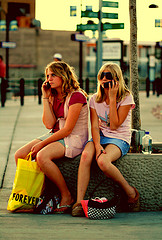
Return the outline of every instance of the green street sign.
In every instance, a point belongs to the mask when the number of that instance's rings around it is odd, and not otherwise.
[[[116,13],[102,13],[102,18],[114,19],[118,19],[118,14]]]
[[[98,16],[98,12],[86,11],[81,11],[81,17],[94,18],[98,18],[99,14]],[[118,14],[116,13],[102,13],[102,18],[114,19],[118,19]]]
[[[81,17],[94,18],[98,18],[98,12],[86,11],[81,11]]]
[[[124,23],[112,23],[114,24],[108,23],[104,23],[103,25],[103,29],[104,31],[114,29],[124,29]]]
[[[84,31],[89,30],[96,31],[98,28],[98,24],[83,24],[85,25],[81,24],[79,25],[77,25],[77,30],[75,31]]]
[[[107,7],[118,8],[118,2],[107,1],[103,1],[102,3],[102,7]]]
[[[103,31],[117,29],[124,29],[124,23],[111,23],[113,24],[109,23],[104,23],[103,26]],[[83,31],[90,30],[94,31],[98,30],[98,24],[79,24],[81,25],[77,25],[77,30],[75,31]]]

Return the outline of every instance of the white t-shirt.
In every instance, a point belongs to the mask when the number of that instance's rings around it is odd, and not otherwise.
[[[120,139],[126,141],[129,145],[131,141],[131,109],[135,108],[135,105],[134,100],[132,94],[127,95],[126,97],[119,102],[117,104],[117,109],[121,106],[127,105],[131,105],[131,107],[125,120],[119,127],[119,128],[115,130],[111,130],[110,128],[109,113],[109,105],[106,104],[106,102],[98,103],[95,101],[97,94],[96,92],[91,98],[90,100],[89,107],[95,109],[99,119],[100,123],[100,130],[102,131],[103,135],[107,137]]]

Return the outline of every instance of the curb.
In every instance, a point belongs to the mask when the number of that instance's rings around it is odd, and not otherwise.
[[[4,168],[3,173],[0,180],[0,189],[3,188],[3,185],[6,171],[8,163],[10,153],[12,145],[13,139],[15,132],[17,124],[20,114],[21,110],[21,106],[20,106],[18,111],[16,117],[12,132],[9,145],[8,150],[7,156]]]

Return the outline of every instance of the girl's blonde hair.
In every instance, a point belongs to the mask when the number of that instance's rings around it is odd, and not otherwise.
[[[67,95],[72,92],[78,90],[78,91],[82,91],[86,97],[88,97],[87,96],[86,92],[82,89],[80,88],[79,83],[77,79],[77,77],[73,68],[74,67],[71,67],[66,63],[62,61],[55,61],[50,63],[46,66],[45,71],[46,81],[47,79],[47,72],[49,68],[56,76],[61,77],[62,81],[63,81],[62,88],[62,93],[64,101],[65,101]],[[51,89],[51,91],[55,96],[56,92],[55,89]]]
[[[117,95],[117,102],[121,101],[126,95],[130,93],[129,89],[128,88],[125,83],[122,73],[121,69],[118,64],[114,63],[105,63],[100,69],[97,76],[98,82],[98,86],[97,93],[96,102],[100,103],[104,101],[105,101],[106,97],[104,90],[99,81],[100,79],[101,81],[101,75],[105,70],[111,73],[113,78],[115,81],[119,81],[119,87]]]

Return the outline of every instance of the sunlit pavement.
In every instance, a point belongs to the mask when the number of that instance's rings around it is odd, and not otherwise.
[[[17,149],[24,144],[36,137],[46,132],[46,130],[42,123],[41,117],[42,115],[42,105],[38,105],[38,99],[33,97],[25,97],[24,106],[20,107],[20,103],[19,99],[15,100],[7,100],[4,108],[0,108],[0,144],[1,148],[0,163],[0,183],[3,183],[3,187],[0,192],[0,239],[67,239],[117,239],[121,240],[134,239],[161,239],[162,233],[162,212],[150,212],[128,213],[117,213],[115,218],[107,220],[90,220],[86,218],[75,218],[67,214],[38,215],[22,213],[11,213],[6,210],[8,198],[11,192],[16,169],[14,159],[14,154]],[[162,95],[157,97],[151,93],[149,98],[146,98],[146,92],[140,92],[140,109],[142,128],[150,132],[154,142],[162,142],[162,122],[161,115]],[[5,177],[3,177],[5,171]]]

